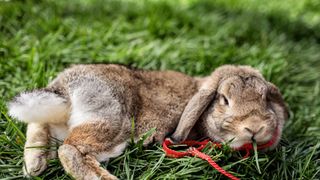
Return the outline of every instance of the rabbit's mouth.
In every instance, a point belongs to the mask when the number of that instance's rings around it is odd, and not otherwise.
[[[216,140],[220,140],[220,141],[228,143],[231,148],[236,149],[242,149],[240,148],[248,144],[252,144],[254,140],[256,142],[259,148],[257,149],[271,149],[275,147],[278,143],[280,139],[281,133],[281,129],[282,129],[278,124],[275,129],[272,132],[268,131],[259,136],[255,137],[249,138],[246,136],[239,135],[239,136],[229,134],[224,137],[217,138],[215,137]]]
[[[281,135],[282,127],[281,128],[278,124],[272,135],[270,134],[269,138],[265,138],[264,140],[260,140],[258,141],[252,139],[253,140],[245,141],[235,141],[230,143],[231,148],[232,148],[236,150],[242,150],[244,147],[249,145],[250,146],[252,145],[253,141],[256,141],[256,142],[258,146],[258,150],[267,150],[272,149],[279,143]]]

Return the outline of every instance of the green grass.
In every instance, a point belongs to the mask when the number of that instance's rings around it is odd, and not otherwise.
[[[290,108],[291,117],[286,124],[281,144],[273,151],[259,154],[258,159],[262,174],[258,174],[255,157],[243,160],[238,153],[233,153],[226,147],[221,150],[206,149],[219,164],[243,179],[320,179],[320,28],[320,4],[318,0],[270,0],[266,1],[248,0],[223,0],[207,1],[185,0],[174,1],[168,0],[139,1],[61,0],[33,1],[29,0],[19,1],[0,1],[0,111],[0,178],[13,179],[22,179],[23,150],[25,126],[8,117],[6,103],[19,92],[45,86],[60,71],[74,63],[122,63],[145,69],[172,69],[192,75],[206,75],[221,64],[248,64],[260,69],[266,78],[276,84],[281,90]],[[215,171],[204,161],[194,158],[173,159],[165,157],[159,145],[143,149],[140,144],[130,146],[123,155],[112,160],[108,165],[104,164],[112,173],[123,179],[225,179]],[[33,179],[71,179],[64,172],[58,159],[49,161],[49,168],[40,176]]]

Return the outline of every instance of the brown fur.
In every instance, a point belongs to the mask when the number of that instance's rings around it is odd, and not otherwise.
[[[222,66],[214,71],[208,79],[203,82],[197,93],[194,97],[206,96],[211,99],[213,93],[215,101],[210,104],[200,100],[202,102],[198,109],[207,109],[203,114],[202,111],[195,111],[192,116],[183,117],[185,113],[190,113],[189,106],[192,108],[195,104],[199,104],[199,98],[191,99],[186,107],[185,111],[182,115],[181,119],[172,139],[179,142],[186,139],[191,130],[198,132],[202,132],[200,136],[206,136],[219,141],[232,141],[230,145],[234,147],[238,147],[246,143],[250,143],[253,137],[259,144],[265,143],[270,140],[277,130],[279,135],[276,140],[273,147],[279,142],[284,122],[288,117],[288,111],[279,91],[274,85],[266,81],[258,71],[248,66]],[[189,126],[195,122],[197,126]],[[229,101],[227,105],[225,101]]]
[[[88,179],[97,178],[114,179],[115,177],[99,166],[98,158],[101,153],[113,153],[117,155],[117,151],[113,148],[122,144],[129,140],[131,135],[132,117],[134,121],[135,127],[134,135],[136,139],[152,128],[156,128],[156,132],[146,140],[145,145],[155,142],[162,142],[164,138],[173,133],[172,138],[176,142],[187,139],[206,136],[219,141],[226,141],[236,137],[235,146],[252,139],[254,135],[259,144],[266,141],[265,136],[272,134],[278,126],[279,121],[282,129],[283,122],[287,117],[287,110],[279,91],[274,85],[265,81],[259,72],[247,66],[224,66],[219,68],[208,77],[200,78],[194,78],[178,72],[168,71],[152,71],[132,70],[123,66],[115,65],[76,65],[64,71],[46,88],[38,91],[51,92],[66,100],[65,105],[71,117],[66,120],[69,130],[68,134],[59,150],[59,157],[66,171],[78,179]],[[230,106],[225,104],[226,100],[230,101]]]

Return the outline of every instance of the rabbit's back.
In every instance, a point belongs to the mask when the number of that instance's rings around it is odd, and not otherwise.
[[[176,128],[177,124],[186,104],[197,90],[197,83],[193,78],[181,73],[172,71],[136,71],[134,74],[139,80],[141,84],[136,87],[138,87],[138,91],[137,95],[140,97],[139,106],[136,122],[137,127],[136,128],[137,133],[141,134],[145,132],[154,127],[157,128],[157,132],[155,136],[151,139],[156,141],[161,142],[167,134],[172,132]]]

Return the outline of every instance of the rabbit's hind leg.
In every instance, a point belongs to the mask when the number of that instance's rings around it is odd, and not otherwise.
[[[46,169],[47,165],[47,160],[56,158],[57,153],[56,149],[57,145],[62,144],[60,143],[67,135],[68,131],[66,125],[60,124],[47,124],[33,123],[29,123],[27,127],[27,137],[24,150],[24,161],[23,172],[25,177],[33,176],[37,176]]]
[[[49,139],[49,130],[47,124],[29,123],[27,129],[27,140],[25,144],[24,155],[24,162],[23,171],[25,176],[36,176],[38,175],[46,169],[47,165],[47,160],[48,152],[46,148],[47,145],[48,147]]]
[[[90,180],[99,179],[118,179],[100,166],[99,162],[93,156],[88,154],[86,155],[82,154],[75,146],[67,144],[63,144],[59,149],[59,158],[66,172],[70,174],[73,177],[77,179],[86,179]]]
[[[118,179],[105,169],[101,167],[99,161],[105,161],[112,157],[116,157],[120,155],[125,147],[128,139],[130,139],[131,131],[131,120],[125,104],[126,100],[123,93],[124,88],[120,85],[111,84],[97,77],[90,77],[84,76],[71,82],[69,90],[70,91],[71,111],[70,120],[68,121],[69,133],[63,144],[58,151],[58,155],[61,162],[67,172],[77,179]]]
[[[64,144],[59,148],[58,152],[59,158],[66,171],[76,179],[118,179],[110,173],[105,169],[101,167],[99,161],[107,161],[111,157],[115,157],[120,155],[126,146],[127,139],[129,138],[128,134],[123,134],[124,131],[120,131],[123,127],[116,128],[116,129],[109,125],[107,121],[103,122],[99,121],[94,123],[88,123],[80,125],[72,129],[69,135],[64,142]]]

